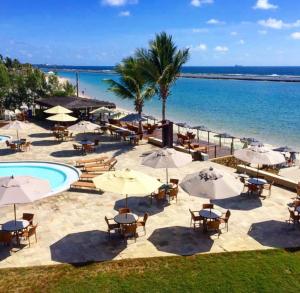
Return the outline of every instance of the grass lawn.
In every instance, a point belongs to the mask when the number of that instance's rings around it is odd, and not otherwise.
[[[124,292],[235,292],[296,292],[300,290],[300,251],[292,252],[281,250],[269,250],[265,251],[258,251],[201,255],[188,257],[173,257],[138,259],[97,263],[79,266],[63,265],[0,270],[0,292]]]

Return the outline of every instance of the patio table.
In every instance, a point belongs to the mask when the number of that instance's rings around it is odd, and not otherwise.
[[[128,224],[132,224],[136,222],[138,218],[139,217],[135,214],[131,213],[125,213],[123,214],[119,214],[114,217],[114,221],[119,224],[127,225]]]
[[[265,179],[255,178],[251,178],[247,180],[248,182],[248,183],[259,186],[266,184],[267,184],[267,181]]]
[[[19,232],[24,229],[28,227],[29,225],[29,221],[25,220],[20,220],[14,221],[16,220],[12,220],[7,222],[3,224],[2,225],[2,230],[9,232],[12,232],[16,234],[17,241],[18,245],[20,243],[19,238]]]
[[[222,216],[222,212],[216,209],[203,209],[199,211],[199,215],[206,219],[217,219],[221,217]]]

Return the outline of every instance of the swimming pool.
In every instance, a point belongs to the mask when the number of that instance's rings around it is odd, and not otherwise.
[[[51,188],[51,195],[64,191],[69,189],[70,185],[76,181],[77,181],[80,175],[80,171],[73,167],[68,165],[58,163],[38,161],[21,161],[17,162],[0,162],[0,177],[9,176],[20,176],[25,175],[39,178],[48,180],[50,184]]]
[[[8,140],[11,140],[13,138],[10,136],[0,135],[0,143],[4,142]]]

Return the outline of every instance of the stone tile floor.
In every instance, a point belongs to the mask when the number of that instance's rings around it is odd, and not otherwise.
[[[55,196],[29,204],[17,205],[17,212],[20,218],[23,212],[35,213],[35,220],[38,224],[38,241],[29,248],[24,241],[20,249],[14,245],[11,250],[5,247],[0,247],[0,268],[12,267],[109,260],[142,257],[148,257],[174,255],[189,255],[202,253],[262,249],[273,247],[295,247],[300,246],[300,229],[286,222],[288,215],[287,205],[296,194],[274,186],[271,198],[261,199],[254,197],[240,196],[226,200],[215,202],[216,207],[224,212],[229,208],[232,212],[228,233],[224,228],[219,238],[215,235],[205,234],[200,230],[194,231],[190,227],[190,219],[189,208],[193,210],[200,210],[202,205],[207,200],[189,196],[181,190],[179,194],[178,202],[159,206],[155,204],[151,205],[147,197],[129,197],[128,206],[137,214],[141,216],[146,212],[150,213],[147,225],[146,235],[140,229],[137,241],[129,240],[127,244],[117,236],[108,241],[104,216],[112,217],[117,214],[117,208],[124,205],[124,197],[118,194],[106,193],[100,194],[83,192],[67,191]],[[5,161],[32,160],[44,160],[61,162],[71,164],[81,156],[72,149],[72,142],[56,142],[49,131],[34,125],[28,134],[21,133],[21,137],[26,137],[31,140],[33,145],[30,151],[25,153],[12,153],[4,144],[0,146],[0,160]],[[98,153],[104,153],[110,156],[117,156],[118,160],[117,168],[130,168],[135,169],[164,180],[165,170],[151,169],[140,164],[142,154],[154,150],[153,146],[145,143],[136,147],[132,147],[123,142],[119,142],[105,136],[100,136],[101,144],[97,150]],[[212,166],[231,172],[235,170],[210,162],[194,162],[182,168],[170,170],[170,177],[181,179],[187,174]],[[0,223],[13,219],[13,206],[5,206],[0,208]],[[2,131],[1,134],[15,135],[14,131]],[[92,154],[85,157],[96,156]]]

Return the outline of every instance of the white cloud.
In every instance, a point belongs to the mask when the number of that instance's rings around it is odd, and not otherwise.
[[[262,35],[266,35],[267,33],[267,31],[265,30],[259,30],[258,33]]]
[[[235,36],[239,34],[238,33],[234,31],[230,33],[231,36]]]
[[[204,28],[193,28],[192,31],[194,33],[203,33],[208,32],[208,29]]]
[[[193,51],[206,51],[207,49],[207,45],[205,44],[200,44],[196,46],[189,46],[190,50]]]
[[[257,9],[267,10],[272,9],[277,9],[278,7],[279,6],[269,3],[269,0],[257,0],[257,2],[255,6],[252,8]]]
[[[102,0],[102,5],[113,6],[117,7],[120,6],[124,6],[128,4],[137,4],[138,2],[138,0]]]
[[[242,38],[241,41],[240,39],[238,43],[241,45],[244,45],[245,43],[245,42]]]
[[[293,23],[286,23],[281,20],[272,18],[270,18],[266,20],[262,20],[258,21],[258,24],[262,25],[260,26],[268,27],[273,29],[277,29],[290,28],[300,27],[300,20],[298,20]]]
[[[129,17],[131,15],[130,11],[121,11],[119,14],[119,16],[124,17]]]
[[[296,40],[300,40],[300,32],[295,32],[291,34],[291,37]]]
[[[192,6],[199,7],[203,5],[204,4],[211,4],[215,1],[213,0],[192,0],[190,3]]]
[[[216,25],[224,24],[226,23],[217,19],[211,18],[213,19],[211,19],[206,22],[207,24]]]
[[[225,46],[216,46],[214,50],[218,52],[220,52],[224,53],[229,51],[229,48]]]

